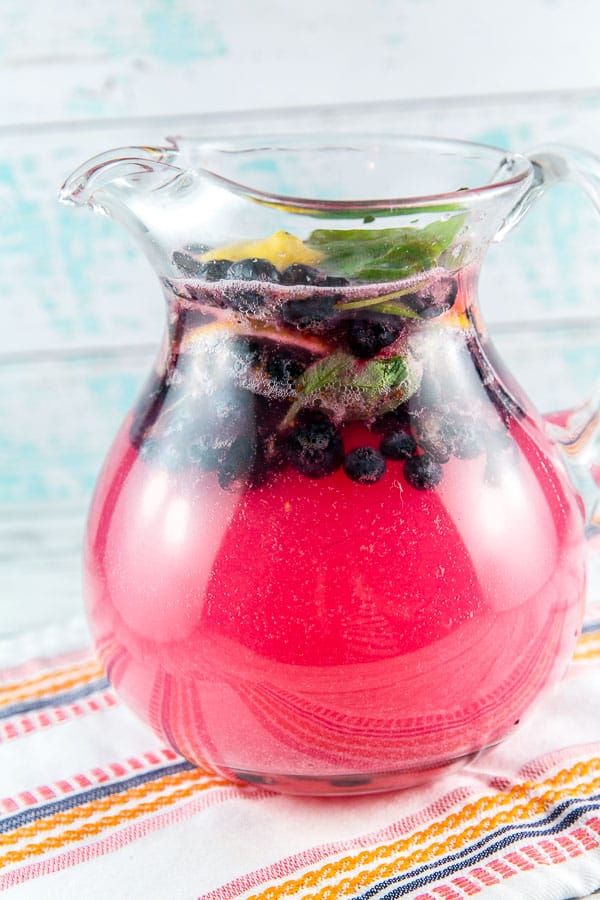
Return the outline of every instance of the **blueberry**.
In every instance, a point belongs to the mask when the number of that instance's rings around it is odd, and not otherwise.
[[[303,362],[299,359],[292,356],[284,355],[281,352],[275,351],[268,355],[265,367],[266,373],[275,384],[284,387],[290,387],[303,373],[307,366],[307,362]]]
[[[337,297],[331,295],[325,296],[313,296],[284,302],[281,306],[281,315],[285,323],[301,329],[315,328],[324,323],[333,313]]]
[[[197,277],[201,275],[203,271],[203,264],[189,253],[180,251],[175,251],[172,255],[173,262],[179,270],[187,275],[194,277]]]
[[[230,279],[279,283],[280,279],[280,274],[276,267],[267,260],[258,258],[248,258],[234,261],[230,267],[227,276]]]
[[[455,302],[458,290],[458,284],[455,278],[451,276],[444,276],[430,282],[426,287],[417,292],[405,296],[404,301],[423,318],[431,318],[436,317],[449,310]]]
[[[347,325],[346,336],[348,347],[354,355],[360,358],[369,358],[374,356],[398,338],[404,329],[404,324],[398,320],[394,321],[383,319],[371,319],[357,318],[349,321]]]
[[[412,431],[418,444],[430,456],[438,462],[447,462],[452,452],[452,437],[448,432],[445,420],[442,414],[433,410],[431,411],[422,411],[413,418]]]
[[[413,456],[417,450],[417,445],[413,437],[409,434],[403,431],[388,432],[383,438],[380,445],[380,450],[384,457],[390,460],[396,460],[407,459]]]
[[[404,474],[407,481],[412,487],[421,490],[429,490],[435,487],[441,480],[443,473],[441,465],[429,456],[425,454],[426,455],[414,456],[404,462]]]
[[[217,474],[219,483],[222,488],[228,488],[236,482],[248,480],[251,474],[256,452],[255,444],[245,435],[239,435],[225,451],[222,458],[219,462]]]
[[[258,313],[265,304],[265,298],[263,294],[255,290],[243,289],[229,289],[223,292],[228,306],[240,312],[251,315]]]
[[[329,287],[341,287],[349,285],[350,283],[349,279],[339,276],[324,275],[318,283],[320,286]]]
[[[291,465],[303,474],[313,478],[319,478],[331,473],[341,466],[343,458],[343,444],[338,430],[325,415],[318,413],[304,415],[288,437],[286,444],[286,455]]]
[[[318,269],[301,263],[293,263],[284,270],[281,275],[281,283],[285,285],[312,285],[319,284],[322,276]]]
[[[396,431],[402,430],[407,431],[410,429],[411,417],[405,406],[401,405],[390,411],[375,419],[372,425],[373,430],[379,433],[386,434]]]
[[[232,264],[230,260],[222,259],[214,259],[201,264],[197,276],[211,282],[218,281],[226,278],[228,274],[229,269]]]
[[[348,453],[344,460],[343,466],[345,474],[352,480],[361,484],[371,484],[376,482],[382,478],[386,469],[386,463],[382,454],[373,448],[368,446],[364,446],[356,448]]]
[[[287,285],[311,285],[325,287],[341,287],[349,284],[349,280],[343,277],[328,275],[320,271],[315,267],[299,263],[293,263],[285,269],[281,275],[281,283]]]

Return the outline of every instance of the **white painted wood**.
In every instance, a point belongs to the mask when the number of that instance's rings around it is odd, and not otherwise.
[[[600,27],[600,8],[594,0],[506,0],[499,4],[469,0],[376,0],[358,6],[345,0],[305,0],[301,3],[282,3],[277,0],[142,0],[136,3],[119,0],[63,0],[55,5],[44,0],[3,0],[1,11],[0,71],[3,84],[11,84],[0,103],[0,120],[7,124],[199,112],[336,103],[587,88],[600,85],[597,38]]]

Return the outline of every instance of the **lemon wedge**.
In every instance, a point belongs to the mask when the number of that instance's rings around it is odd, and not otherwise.
[[[323,254],[306,246],[299,238],[285,231],[279,231],[267,238],[248,241],[240,241],[214,249],[203,254],[199,259],[203,262],[214,260],[227,259],[233,261],[249,258],[258,258],[268,260],[281,271],[293,263],[299,263],[307,265],[315,265],[322,259]]]

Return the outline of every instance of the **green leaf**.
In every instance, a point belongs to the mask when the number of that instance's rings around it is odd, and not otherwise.
[[[414,393],[421,380],[421,367],[415,361],[399,355],[362,361],[345,352],[339,352],[315,361],[305,372],[297,385],[298,396],[284,420],[284,427],[291,423],[301,408],[318,404],[338,416],[345,418],[367,419],[394,408]]]
[[[346,383],[350,376],[350,373],[355,361],[351,355],[340,352],[321,358],[306,369],[298,383],[298,391],[305,396],[309,396],[321,394],[337,384]]]
[[[335,274],[370,282],[399,280],[434,266],[439,257],[450,245],[465,222],[465,215],[458,215],[445,220],[437,220],[422,228],[358,229],[318,229],[312,232],[306,242],[309,247],[323,253],[323,266]]]
[[[436,256],[426,244],[412,240],[394,247],[382,256],[355,271],[354,276],[360,280],[374,282],[397,281],[426,270],[435,266]]]
[[[386,395],[403,384],[408,378],[408,367],[404,358],[400,356],[371,360],[362,365],[356,372],[352,384],[354,388],[360,390],[370,401],[382,395]]]
[[[465,223],[466,219],[466,215],[453,216],[445,220],[437,220],[431,223],[424,228],[420,232],[425,238],[431,242],[432,249],[438,256],[449,247],[458,233]]]

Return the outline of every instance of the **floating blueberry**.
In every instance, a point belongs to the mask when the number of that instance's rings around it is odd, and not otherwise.
[[[233,262],[230,266],[226,277],[230,279],[279,283],[280,279],[280,274],[276,267],[266,259],[256,258],[246,258]]]
[[[349,284],[349,280],[345,277],[328,275],[314,267],[300,263],[293,263],[285,269],[281,275],[281,283],[287,285],[311,285],[323,287],[341,287]]]
[[[451,276],[444,276],[433,280],[425,287],[417,292],[405,295],[404,300],[409,306],[423,318],[431,318],[436,317],[449,310],[455,302],[458,290],[458,284],[455,278]]]
[[[181,251],[175,251],[172,255],[173,262],[179,270],[187,275],[194,277],[199,277],[203,271],[203,264],[197,259],[189,253]]]
[[[452,435],[448,433],[447,424],[441,412],[434,410],[429,411],[425,410],[414,416],[412,426],[412,431],[418,445],[437,462],[447,462],[452,452]]]
[[[375,419],[372,425],[373,430],[379,433],[386,434],[399,430],[410,431],[411,417],[405,406],[401,405],[390,411]]]
[[[325,296],[313,296],[284,302],[281,307],[281,316],[285,323],[301,329],[319,328],[333,313],[337,297],[331,295]]]
[[[385,435],[382,440],[380,446],[381,453],[386,459],[393,460],[407,459],[413,456],[417,450],[417,445],[413,437],[405,431],[395,431]]]
[[[223,292],[228,306],[238,311],[249,315],[253,315],[259,312],[265,306],[265,298],[263,294],[257,291],[248,289],[242,289],[242,290],[230,288]]]
[[[317,412],[313,414],[305,414],[298,425],[293,430],[288,437],[286,447],[287,458],[292,466],[302,473],[312,478],[319,478],[331,473],[341,466],[343,458],[343,446],[341,437],[338,430],[328,418],[323,414]]]
[[[279,351],[275,350],[267,356],[265,370],[271,381],[280,386],[285,387],[290,387],[300,377],[307,367],[308,361],[304,361],[299,358],[289,355],[284,355]]]
[[[442,466],[428,455],[424,454],[419,456],[414,456],[404,462],[404,474],[408,483],[415,488],[421,490],[429,490],[435,487],[441,480],[443,473]]]
[[[319,284],[322,276],[318,269],[301,263],[293,263],[284,270],[281,274],[281,284],[288,285],[312,285]]]
[[[255,457],[255,444],[245,435],[240,435],[225,451],[222,458],[219,462],[217,473],[219,483],[222,488],[228,488],[236,482],[249,480]]]
[[[215,259],[202,263],[198,271],[197,276],[211,282],[218,281],[226,278],[228,274],[229,269],[232,264],[230,260],[222,259]]]
[[[346,474],[350,479],[361,484],[371,484],[376,482],[382,478],[386,469],[386,463],[382,454],[375,449],[369,446],[362,446],[354,449],[348,453],[344,460],[343,467]]]
[[[403,322],[394,317],[395,321],[391,319],[372,319],[360,318],[352,319],[347,323],[346,336],[348,347],[354,355],[360,358],[369,358],[375,356],[381,350],[395,341],[400,335],[405,327]]]

